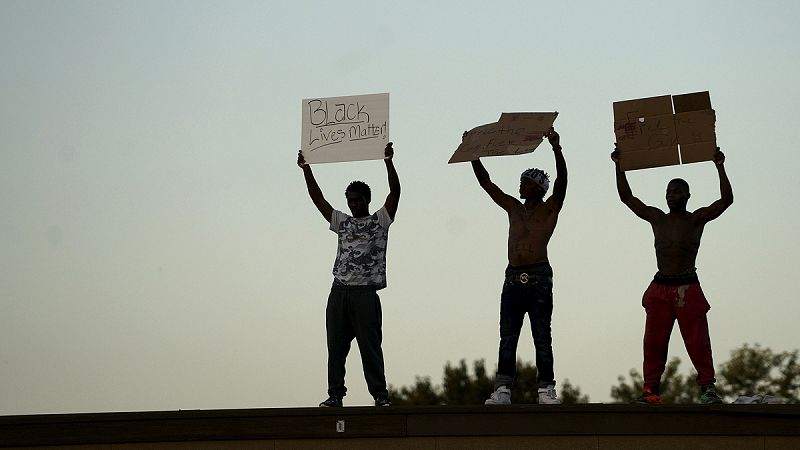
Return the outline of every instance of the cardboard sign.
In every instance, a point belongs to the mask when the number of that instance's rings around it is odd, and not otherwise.
[[[709,91],[673,96],[675,115],[677,138],[680,148],[680,155],[682,164],[713,160],[716,149],[715,122],[715,113],[711,106]]]
[[[383,159],[385,146],[389,141],[389,93],[354,96],[302,99],[301,153],[308,164]]]
[[[470,161],[486,156],[516,155],[533,152],[543,140],[545,134],[553,125],[558,113],[554,112],[521,112],[517,113],[503,113],[498,121],[476,127],[466,133],[462,138],[462,142],[447,163],[454,163]]]
[[[712,160],[716,149],[715,130],[715,114],[711,106],[709,92],[705,91],[695,93],[672,96],[668,95],[627,101],[614,102],[614,129],[620,156],[620,166],[623,171]]]

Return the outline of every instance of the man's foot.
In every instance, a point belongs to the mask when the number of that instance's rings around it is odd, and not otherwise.
[[[331,395],[329,398],[319,404],[319,407],[343,407],[343,405],[342,398]]]
[[[718,396],[715,390],[715,386],[712,384],[707,386],[702,386],[701,391],[700,402],[704,404],[719,404],[723,403],[722,399]]]
[[[375,406],[381,407],[385,407],[392,406],[392,404],[388,397],[379,397],[375,398]]]
[[[540,387],[538,390],[538,404],[560,404],[561,400],[557,398],[555,387],[555,385],[550,385],[545,387]]]
[[[649,387],[643,387],[643,393],[633,403],[646,404],[657,405],[662,404],[662,399],[655,389],[654,390]]]
[[[490,398],[485,401],[485,405],[511,405],[511,391],[508,387],[504,386],[499,386],[490,396]]]

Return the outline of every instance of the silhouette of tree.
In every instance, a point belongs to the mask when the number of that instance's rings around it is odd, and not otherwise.
[[[751,347],[746,343],[742,347],[733,350],[728,361],[721,364],[716,372],[717,380],[716,386],[718,394],[727,402],[732,402],[738,397],[744,395],[766,394],[778,397],[785,401],[794,402],[800,401],[800,368],[798,350],[776,353],[757,344]],[[661,383],[661,395],[664,403],[699,403],[700,390],[696,382],[696,372],[692,369],[686,377],[679,373],[680,359],[675,357],[668,362]],[[611,397],[617,402],[629,403],[633,401],[641,394],[643,385],[642,375],[635,369],[630,369],[628,381],[622,376],[618,377],[619,385],[611,387]]]
[[[680,358],[674,357],[667,364],[661,381],[660,394],[664,403],[699,403],[699,388],[695,382],[696,373],[692,370],[688,376],[679,375]],[[634,402],[641,394],[643,389],[643,378],[637,369],[630,369],[629,374],[630,379],[627,383],[624,376],[620,375],[618,379],[619,385],[611,387],[611,397],[615,402],[626,403]]]
[[[588,395],[582,395],[579,386],[574,386],[570,383],[569,379],[566,379],[560,384],[561,388],[560,397],[563,404],[568,404],[589,403],[589,399]]]
[[[768,394],[793,403],[800,402],[800,352],[796,350],[777,353],[758,344],[752,346],[745,344],[731,352],[729,360],[719,365],[717,372],[717,392],[728,403],[743,395]],[[468,405],[482,404],[494,389],[493,378],[487,372],[484,359],[474,361],[471,374],[464,358],[457,364],[446,363],[441,386],[433,385],[430,377],[416,377],[414,385],[397,388],[389,385],[389,395],[395,405]],[[691,368],[686,376],[680,373],[680,358],[674,357],[667,363],[661,384],[661,395],[664,403],[686,404],[699,403],[700,390],[696,382],[696,372]],[[518,404],[531,404],[537,402],[537,371],[534,365],[517,360],[517,376],[512,394],[512,402]],[[633,401],[642,393],[643,377],[637,369],[630,369],[628,379],[620,375],[616,386],[611,386],[611,398],[617,402],[628,403]],[[589,403],[588,396],[582,395],[579,387],[573,385],[566,379],[559,384],[562,404]]]
[[[473,362],[473,369],[474,375],[469,374],[465,360],[461,359],[458,366],[453,366],[448,362],[444,369],[442,391],[443,389],[443,403],[451,405],[483,404],[484,401],[493,390],[493,380],[488,377],[485,367],[485,360],[478,360]]]
[[[404,386],[399,389],[395,389],[392,385],[389,385],[389,396],[394,405],[438,405],[445,404],[443,395],[438,391],[442,390],[432,385],[430,377],[423,377],[417,376],[413,385],[409,387]]]
[[[482,405],[494,389],[493,375],[489,376],[483,359],[474,361],[471,375],[465,360],[461,359],[458,364],[452,365],[449,361],[444,368],[442,386],[432,386],[430,377],[416,377],[413,386],[396,388],[390,384],[389,388],[389,395],[394,405]],[[512,394],[512,402],[518,404],[528,404],[537,403],[538,397],[537,369],[534,365],[517,360],[517,375]],[[588,403],[588,396],[582,395],[579,388],[570,384],[566,379],[561,385],[561,403]]]
[[[721,365],[717,375],[720,382],[718,390],[720,394],[731,400],[741,395],[769,394],[793,403],[800,402],[800,367],[798,350],[776,353],[768,348],[763,348],[758,344],[752,346],[746,345],[732,351],[730,359]]]

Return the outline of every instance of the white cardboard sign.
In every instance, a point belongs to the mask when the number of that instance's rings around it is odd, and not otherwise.
[[[303,99],[302,104],[301,151],[307,164],[380,159],[384,159],[384,149],[389,140],[389,93],[337,97]]]

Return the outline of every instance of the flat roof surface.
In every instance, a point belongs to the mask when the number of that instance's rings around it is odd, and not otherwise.
[[[302,439],[467,437],[574,436],[766,436],[800,437],[800,405],[665,405],[581,404],[576,405],[447,406],[423,407],[268,408],[262,409],[197,410],[0,416],[0,447],[126,443],[223,441]]]

